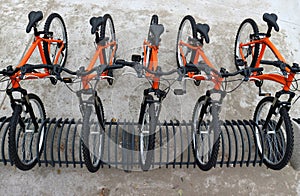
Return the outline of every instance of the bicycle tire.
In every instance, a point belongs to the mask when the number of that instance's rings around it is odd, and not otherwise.
[[[150,102],[144,102],[142,105],[141,109],[139,127],[140,125],[139,138],[139,145],[140,159],[141,169],[144,171],[148,171],[150,168],[154,160],[155,137],[156,120],[155,115],[155,107],[153,102],[153,96],[149,95],[145,97],[145,100],[150,100]],[[149,133],[148,134],[143,132],[145,127],[149,129],[144,131]]]
[[[276,109],[276,115],[272,114],[272,118],[268,124],[267,130],[263,130],[262,129],[260,133],[258,128],[255,129],[255,141],[259,151],[260,156],[262,156],[264,163],[267,167],[275,170],[279,170],[285,167],[288,163],[292,155],[293,150],[294,138],[293,130],[290,117],[286,108],[283,106]],[[262,127],[264,125],[266,117],[269,112],[270,107],[274,101],[274,97],[264,97],[258,104],[255,110],[254,116],[254,120],[258,125]],[[278,130],[274,130],[275,126],[274,125],[278,126],[278,122],[282,118],[282,122]],[[277,115],[280,118],[276,118]]]
[[[111,42],[116,41],[116,35],[113,20],[111,16],[112,15],[106,14],[103,17],[103,24],[101,25],[100,36],[100,43],[101,41],[105,44],[103,45],[106,45],[106,41],[103,42],[103,40],[108,40],[108,42]],[[113,55],[113,47],[108,47],[103,49],[102,53],[105,55],[103,59],[104,59],[104,64],[108,65],[112,65],[114,63],[116,54]],[[108,70],[107,73],[108,76],[113,77],[113,70]],[[114,84],[113,83],[113,79],[112,78],[108,78],[107,80],[110,85]]]
[[[147,37],[147,41],[151,43],[151,40],[153,40],[154,34],[153,36],[150,30],[150,26],[153,25],[157,25],[158,23],[158,16],[156,15],[152,15],[149,26],[149,28]],[[150,60],[152,53],[152,49],[146,45],[145,47],[146,47],[145,51],[146,51],[144,54],[144,62],[143,62],[145,67],[149,68],[150,64]]]
[[[196,40],[197,38],[196,24],[195,20],[192,16],[188,15],[182,19],[182,20],[180,24],[177,36],[176,49],[176,55],[177,65],[178,67],[182,67],[185,66],[183,58],[186,58],[185,59],[186,63],[194,63],[195,52],[185,46],[182,46],[183,53],[186,55],[183,57],[181,53],[180,52],[180,48],[179,43],[180,41],[184,41],[185,43],[189,43],[191,39]]]
[[[104,113],[102,104],[100,99],[97,95],[94,99],[94,112],[91,106],[87,106],[84,112],[83,116],[82,143],[82,149],[84,161],[87,168],[90,172],[94,173],[98,171],[102,163],[103,154],[104,150],[105,134],[104,117]],[[90,117],[94,114],[94,118]],[[92,125],[94,127],[92,130]],[[90,133],[93,132],[93,134]],[[90,143],[93,142],[93,144]]]
[[[17,168],[21,170],[26,171],[32,169],[36,164],[43,150],[45,132],[46,128],[38,128],[39,134],[32,131],[33,126],[29,113],[28,116],[29,118],[23,116],[23,114],[28,113],[27,109],[23,110],[21,105],[16,104],[13,110],[13,114],[10,121],[9,138],[8,140],[9,144],[9,152],[10,158]],[[33,108],[35,114],[38,119],[42,122],[46,119],[46,115],[43,103],[42,102],[39,97],[33,94],[28,94],[29,100]],[[27,148],[26,149],[27,145],[26,141],[28,140],[28,133],[31,137],[29,135],[29,139],[28,148],[29,152],[26,152]],[[20,126],[23,122],[25,124],[26,130]],[[38,117],[35,109],[37,109],[39,113]],[[34,107],[33,103],[37,104]],[[35,142],[39,142],[36,145]]]
[[[247,18],[249,19],[244,20],[239,27],[235,40],[234,56],[234,60],[236,67],[237,70],[248,67],[254,67],[257,61],[258,55],[259,55],[260,45],[258,44],[254,44],[254,52],[253,50],[253,46],[250,46],[245,49],[243,49],[243,55],[246,59],[246,61],[243,60],[240,53],[239,48],[240,43],[247,43],[251,41],[250,35],[258,35],[259,32],[258,27],[256,23],[253,19]],[[249,52],[250,53],[252,54],[250,56]]]
[[[150,26],[153,25],[157,25],[158,23],[158,16],[156,15],[152,15],[150,22],[150,24],[148,34],[147,40],[150,40],[152,36],[150,29]]]
[[[65,66],[67,58],[68,50],[68,40],[66,28],[65,24],[62,18],[59,14],[55,13],[53,13],[47,17],[44,27],[44,29],[45,35],[50,36],[51,39],[59,40],[63,40],[64,46],[63,50],[60,56],[59,57],[58,62],[55,62],[56,56],[57,58],[57,53],[61,46],[57,42],[53,42],[49,44],[47,42],[43,42],[44,55],[45,55],[46,60],[47,64],[51,65],[54,64],[58,64],[63,67]],[[53,33],[52,37],[49,33]]]
[[[216,105],[215,107],[212,103],[209,103],[208,108],[206,112],[203,117],[203,118],[200,124],[199,119],[200,112],[205,103],[206,96],[201,96],[198,100],[194,107],[192,120],[193,124],[192,141],[192,146],[193,152],[197,166],[203,171],[207,171],[216,165],[217,159],[220,143],[220,131],[219,116]],[[201,134],[202,127],[205,129]],[[212,126],[210,126],[209,122],[212,122]],[[199,126],[203,124],[204,126]]]

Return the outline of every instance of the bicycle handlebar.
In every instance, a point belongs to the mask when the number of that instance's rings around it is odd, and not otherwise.
[[[162,68],[158,66],[156,71],[151,70],[148,68],[142,65],[141,63],[137,62],[134,61],[130,62],[120,59],[119,59],[117,60],[116,60],[115,64],[118,65],[128,66],[134,68],[138,75],[139,76],[143,75],[142,74],[141,71],[144,70],[149,73],[159,77],[165,75],[170,75],[177,72],[178,73],[181,75],[182,75],[182,73],[179,69],[175,69],[168,71],[165,72],[160,69]]]
[[[215,69],[204,63],[200,63],[197,65],[187,63],[185,67],[184,68],[187,72],[191,72],[204,71],[207,75],[211,75],[211,71],[220,77],[224,77],[223,78],[231,76],[235,76],[239,74],[243,75],[246,78],[243,80],[248,80],[252,72],[259,72],[263,71],[263,68],[252,68],[242,69],[235,72],[229,73],[225,68],[221,68],[219,72]]]
[[[250,67],[248,68],[242,69],[235,72],[230,73],[225,70],[227,69],[221,68],[220,71],[220,75],[223,77],[235,76],[239,74],[243,75],[245,78],[245,80],[248,80],[252,72],[259,72],[263,71],[264,68],[263,67],[255,68]]]
[[[287,75],[287,71],[286,68],[290,69],[291,72],[295,73],[300,72],[300,68],[298,64],[294,62],[292,67],[288,64],[281,61],[275,61],[261,60],[260,62],[261,64],[272,65],[279,68],[285,76]]]

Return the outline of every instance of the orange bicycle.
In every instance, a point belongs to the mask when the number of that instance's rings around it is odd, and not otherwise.
[[[132,62],[127,62],[123,60],[117,60],[116,64],[126,65],[134,68],[139,78],[144,77],[150,82],[151,87],[144,90],[143,100],[141,104],[138,122],[139,130],[138,136],[139,140],[139,152],[140,154],[139,159],[142,170],[145,171],[149,170],[154,161],[155,139],[155,132],[157,124],[161,109],[161,103],[166,97],[169,91],[172,84],[168,81],[169,85],[166,89],[161,89],[160,86],[161,76],[166,75],[170,75],[179,71],[176,69],[166,72],[162,72],[160,66],[158,66],[158,55],[159,45],[161,40],[160,37],[164,30],[164,26],[162,24],[158,24],[158,15],[153,15],[150,22],[150,25],[147,39],[143,42],[143,58],[139,55],[132,55]]]
[[[40,11],[33,11],[28,14],[29,22],[26,29],[26,33],[29,33],[33,27],[34,33],[34,41],[27,51],[18,65],[14,68],[10,66],[0,72],[5,77],[9,77],[11,84],[7,87],[6,92],[10,100],[13,111],[10,121],[9,128],[9,153],[11,161],[21,170],[28,170],[34,167],[37,162],[38,158],[41,154],[43,147],[45,130],[44,126],[40,126],[39,123],[43,122],[46,118],[44,106],[40,98],[34,94],[28,94],[26,90],[21,87],[20,82],[23,80],[45,78],[50,78],[53,85],[56,84],[57,80],[53,75],[53,70],[55,70],[57,66],[64,66],[67,58],[67,34],[64,22],[61,16],[57,13],[53,13],[47,18],[43,31],[38,31],[37,27],[37,23],[43,19],[43,13]],[[31,65],[33,64],[26,64],[36,48],[38,48],[42,64]]]
[[[289,65],[270,39],[272,29],[278,32],[279,31],[279,27],[277,23],[277,15],[265,13],[262,18],[268,25],[267,33],[259,33],[259,32],[256,22],[252,19],[248,18],[242,22],[238,30],[235,42],[235,65],[238,70],[245,67],[252,67],[257,68],[262,64],[275,66],[280,69],[280,73],[267,73],[257,72],[251,77],[255,82],[256,86],[259,87],[259,96],[266,96],[258,104],[255,110],[254,117],[255,122],[262,127],[261,131],[256,128],[256,140],[261,154],[267,167],[278,170],[286,166],[290,159],[293,151],[293,144],[294,140],[292,124],[290,119],[289,112],[295,93],[291,91],[291,86],[293,86],[293,82],[296,82],[295,75],[300,69],[297,63],[293,63],[293,67]],[[271,80],[283,85],[283,89],[276,92],[274,97],[269,93],[261,93],[261,89],[264,80]],[[267,48],[269,48],[274,55],[276,59],[275,61],[263,60],[264,55]],[[288,98],[284,100],[280,96],[288,95]]]
[[[87,168],[90,172],[97,172],[102,163],[104,144],[105,123],[103,106],[100,98],[97,94],[96,86],[101,79],[106,79],[110,85],[113,81],[113,74],[112,70],[124,67],[113,65],[115,58],[117,46],[114,24],[112,18],[108,13],[103,16],[90,18],[91,33],[95,35],[96,50],[91,61],[87,67],[80,67],[78,71],[75,72],[71,70],[62,67],[58,70],[56,70],[58,74],[58,79],[63,81],[66,83],[75,83],[76,81],[66,77],[61,79],[60,74],[63,70],[64,71],[70,74],[75,75],[80,78],[82,86],[80,90],[76,91],[76,94],[79,100],[79,106],[83,119],[81,137],[81,143],[84,161]],[[101,64],[96,66],[97,61]],[[92,84],[93,79],[96,83]]]
[[[187,14],[183,19],[179,27],[177,39],[176,55],[178,68],[184,68],[187,78],[192,78],[197,86],[202,81],[210,81],[214,83],[214,87],[211,89],[206,91],[205,95],[201,96],[196,103],[193,111],[192,122],[192,147],[196,163],[200,169],[206,171],[215,166],[217,159],[220,142],[220,136],[221,130],[219,116],[221,109],[222,102],[226,95],[226,87],[223,86],[224,78],[241,74],[244,76],[242,81],[248,81],[251,73],[257,71],[262,71],[262,68],[242,69],[236,72],[229,73],[223,68],[219,71],[214,67],[205,54],[203,50],[204,41],[209,44],[209,38],[208,33],[210,29],[207,24],[196,23],[193,17]],[[181,91],[177,90],[177,94],[181,94],[185,93],[185,88]]]

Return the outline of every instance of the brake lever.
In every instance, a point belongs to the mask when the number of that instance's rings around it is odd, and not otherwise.
[[[53,73],[56,77],[56,79],[62,81],[63,80],[60,75],[62,71],[62,68],[58,65],[53,65],[52,73],[53,71]]]
[[[29,70],[27,66],[25,65],[20,68],[21,74],[19,77],[21,80],[24,79],[26,73],[30,71]]]
[[[282,72],[283,76],[286,77],[287,77],[287,73],[285,69],[286,68],[286,64],[284,63],[280,63],[279,67]]]

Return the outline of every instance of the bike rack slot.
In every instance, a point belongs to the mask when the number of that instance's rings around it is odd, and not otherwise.
[[[56,118],[48,119],[40,123],[40,129],[45,129],[43,152],[38,162],[37,166],[68,167],[84,167],[84,163],[81,146],[81,136],[82,120]],[[221,127],[219,155],[215,167],[237,167],[262,166],[263,160],[259,153],[257,143],[255,140],[256,130],[260,128],[253,120],[226,120],[220,121]],[[150,168],[172,167],[173,168],[177,167],[181,168],[185,167],[197,167],[193,153],[192,144],[192,122],[181,121],[158,122],[156,130],[156,134],[154,156],[154,161]],[[138,134],[138,123],[126,120],[122,121],[118,121],[114,122],[106,122],[105,130],[103,162],[102,167],[113,167],[125,170],[140,170],[140,161]],[[13,165],[10,159],[8,151],[8,142],[9,122],[10,118],[3,116],[0,120],[0,163],[7,165]],[[300,119],[293,119],[296,123],[300,124]],[[30,145],[39,145],[31,141]],[[264,136],[259,131],[259,138]]]

